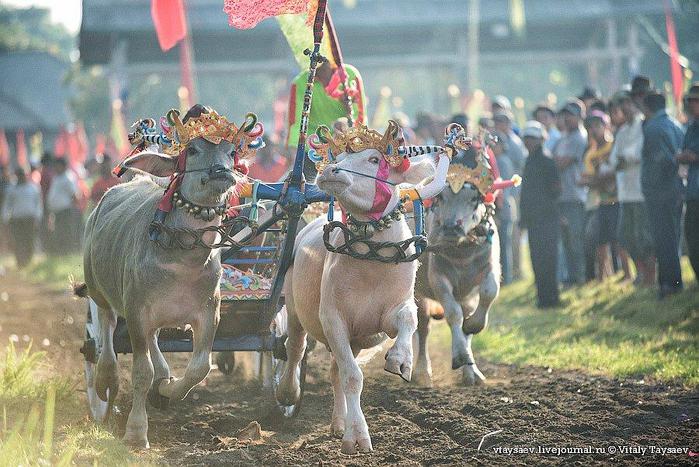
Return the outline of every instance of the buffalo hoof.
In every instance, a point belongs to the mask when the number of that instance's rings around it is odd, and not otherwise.
[[[168,409],[170,402],[170,398],[167,397],[160,394],[159,390],[160,384],[164,381],[169,381],[168,378],[161,378],[154,381],[153,384],[149,390],[147,395],[147,399],[150,405],[157,409],[164,410]]]
[[[341,451],[343,454],[352,455],[358,452],[367,453],[373,451],[372,443],[370,438],[361,438],[357,439],[342,439]]]
[[[474,363],[463,367],[463,383],[468,386],[479,385],[484,384],[486,379],[484,375],[480,371]]]
[[[407,355],[403,354],[394,347],[388,351],[385,357],[386,361],[384,368],[387,372],[398,375],[407,382],[410,382],[412,377],[412,357]]]
[[[431,388],[433,387],[433,383],[431,375],[427,372],[421,372],[415,371],[412,378],[412,381],[415,385],[423,387]]]
[[[123,442],[133,450],[142,450],[150,448],[149,442],[147,438],[140,435],[133,434],[133,435],[128,433],[124,435]]]
[[[119,383],[118,372],[116,362],[106,362],[98,363],[97,368],[95,382],[95,389],[98,396],[101,400],[107,402],[110,396],[113,400],[118,393],[119,387]],[[108,389],[109,395],[107,392]]]
[[[330,431],[332,436],[339,439],[343,437],[344,433],[344,429],[345,423],[344,419],[334,419],[330,426]]]

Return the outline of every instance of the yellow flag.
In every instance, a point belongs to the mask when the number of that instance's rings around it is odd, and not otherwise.
[[[524,0],[510,0],[510,23],[513,30],[517,36],[524,36],[525,32],[526,23],[524,3]]]

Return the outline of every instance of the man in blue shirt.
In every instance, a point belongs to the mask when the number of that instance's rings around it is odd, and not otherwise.
[[[688,164],[685,221],[685,237],[687,241],[689,258],[696,277],[699,278],[699,83],[693,85],[685,96],[684,107],[690,119],[682,146],[682,151],[677,157],[679,164]]]
[[[679,258],[680,221],[682,207],[682,193],[683,185],[678,173],[678,163],[676,157],[682,144],[683,134],[677,123],[668,116],[665,107],[665,95],[653,90],[643,100],[646,119],[643,125],[644,142],[642,152],[641,175],[641,185],[649,215],[651,231],[654,241],[658,266],[659,296],[662,298],[681,291],[683,286]]]
[[[562,233],[563,247],[567,272],[566,285],[583,284],[585,280],[585,262],[583,244],[585,225],[585,201],[587,197],[587,189],[579,183],[583,168],[583,157],[588,144],[586,131],[580,123],[585,116],[584,104],[578,100],[571,100],[559,111],[564,121],[565,131],[553,149],[553,159],[557,166],[561,184],[561,191],[559,207],[562,225]]]

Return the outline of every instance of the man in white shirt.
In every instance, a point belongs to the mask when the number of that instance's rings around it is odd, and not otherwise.
[[[635,264],[638,275],[636,283],[641,283],[646,286],[653,286],[655,279],[655,259],[653,255],[653,245],[648,224],[648,217],[641,188],[641,154],[643,146],[642,115],[635,105],[628,91],[620,91],[612,97],[610,104],[613,113],[616,108],[623,113],[625,121],[617,131],[613,148],[610,155],[609,164],[616,172],[617,193],[620,206],[619,238],[622,245],[630,255]]]
[[[3,201],[2,210],[2,222],[9,225],[9,231],[13,250],[18,268],[23,268],[30,263],[33,256],[36,237],[36,229],[42,214],[42,202],[39,187],[27,180],[25,169],[20,168],[15,171],[17,182],[9,187]]]
[[[67,169],[67,163],[65,159],[56,159],[55,164],[56,174],[53,178],[47,196],[47,208],[53,217],[52,241],[57,252],[69,252],[74,251],[79,247],[81,234],[77,228],[79,212],[76,204],[78,193],[77,181],[71,171]]]

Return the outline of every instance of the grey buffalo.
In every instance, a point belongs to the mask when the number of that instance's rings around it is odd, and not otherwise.
[[[209,373],[211,348],[219,319],[221,262],[219,250],[205,248],[183,249],[164,249],[149,240],[149,228],[163,194],[163,188],[149,176],[137,176],[130,181],[113,187],[103,197],[88,219],[84,242],[84,269],[85,283],[73,286],[77,295],[89,297],[98,307],[102,348],[98,358],[95,387],[99,397],[104,400],[116,398],[119,383],[116,358],[112,340],[118,316],[125,317],[133,351],[133,405],[127,421],[124,441],[131,445],[148,448],[146,402],[151,388],[150,396],[180,400]],[[187,199],[187,203],[178,202],[165,221],[167,226],[191,229],[198,229],[221,224],[221,210],[236,182],[234,167],[234,143],[224,139],[217,144],[197,136],[186,145],[186,172],[181,180],[177,200]],[[190,325],[193,332],[193,353],[182,378],[171,377],[168,365],[157,345],[159,328]],[[122,167],[148,173],[157,177],[169,177],[178,170],[176,158],[153,152],[143,152],[123,161]],[[185,115],[182,123],[211,112],[198,104]],[[218,241],[218,233],[207,232],[203,240],[210,243]],[[198,215],[191,213],[194,205]]]
[[[487,324],[489,308],[499,293],[500,266],[498,233],[495,224],[479,190],[473,184],[466,182],[456,192],[448,187],[436,197],[427,215],[427,227],[429,243],[428,254],[418,272],[416,283],[416,300],[418,304],[418,346],[416,363],[413,378],[418,385],[432,386],[432,374],[427,342],[430,317],[430,299],[439,303],[443,309],[452,335],[452,369],[463,368],[463,382],[469,385],[482,383],[485,379],[475,363],[471,346],[472,336],[483,330]],[[474,148],[452,161],[450,169],[479,157]]]

